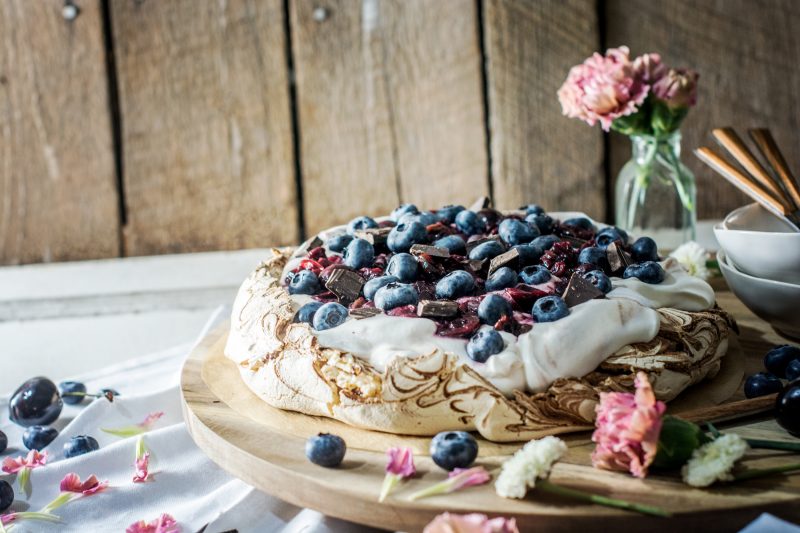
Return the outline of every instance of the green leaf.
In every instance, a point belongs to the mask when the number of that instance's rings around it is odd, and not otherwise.
[[[667,414],[663,419],[661,432],[659,438],[657,454],[652,466],[657,469],[677,469],[684,465],[691,458],[693,451],[711,440],[701,429],[698,425]]]

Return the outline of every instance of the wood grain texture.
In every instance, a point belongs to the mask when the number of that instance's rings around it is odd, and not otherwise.
[[[116,47],[122,127],[125,190],[128,222],[125,232],[125,255],[240,248],[293,243],[299,239],[283,12],[281,0],[233,0],[217,2],[112,0],[111,11]]]
[[[10,0],[0,2],[0,265],[117,256],[119,249],[119,219],[100,5],[98,0],[79,1],[81,13],[74,21],[66,21],[61,14],[62,2],[55,0],[39,1]]]
[[[514,208],[524,203],[539,203],[548,210],[581,210],[600,221],[605,218],[605,181],[603,167],[603,140],[600,130],[562,116],[557,90],[566,78],[569,68],[597,50],[600,41],[595,1],[581,0],[528,2],[523,0],[485,0],[484,12],[492,170],[495,203],[502,208]]]
[[[359,214],[384,215],[402,201],[430,208],[453,202],[467,203],[488,191],[488,185],[476,2],[469,0],[402,0],[325,1],[297,0],[290,3],[296,74],[306,226],[310,233],[346,221]]]
[[[767,126],[774,132],[791,168],[800,168],[800,147],[796,133],[800,127],[800,104],[796,98],[800,88],[800,74],[796,67],[800,44],[796,29],[800,23],[800,4],[792,0],[678,0],[656,3],[645,0],[606,0],[607,41],[610,46],[629,45],[632,55],[660,51],[664,62],[677,67],[688,66],[700,72],[698,106],[691,111],[682,128],[684,161],[696,174],[698,185],[698,218],[720,218],[736,207],[748,202],[747,198],[707,168],[690,153],[697,146],[714,145],[710,132],[715,127],[734,126],[743,134],[750,127]],[[630,155],[630,144],[624,137],[613,134],[611,146],[611,170],[614,177]]]

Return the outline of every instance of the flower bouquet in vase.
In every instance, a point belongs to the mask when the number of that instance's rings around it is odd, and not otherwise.
[[[650,53],[630,60],[628,47],[608,49],[604,56],[597,53],[571,69],[558,94],[565,116],[580,119],[591,125],[599,122],[604,131],[614,130],[630,137],[632,144],[632,156],[619,173],[616,184],[616,225],[634,234],[652,236],[665,249],[676,249],[680,244],[695,239],[696,209],[696,191],[694,174],[680,161],[680,125],[691,107],[695,105],[698,74],[692,70],[667,68],[658,54]]]

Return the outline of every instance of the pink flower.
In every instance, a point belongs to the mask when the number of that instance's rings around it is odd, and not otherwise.
[[[674,108],[687,108],[695,105],[697,97],[697,83],[699,76],[697,72],[690,69],[671,69],[653,85],[653,93],[660,99],[666,102],[669,107]]]
[[[115,428],[101,428],[102,431],[123,438],[125,438],[142,434],[150,430],[152,425],[164,415],[164,412],[154,412],[147,415],[143,421],[137,424]]]
[[[171,515],[165,513],[156,519],[148,523],[142,520],[132,524],[126,529],[126,533],[180,533],[181,529],[179,525]]]
[[[664,402],[656,400],[651,386],[645,373],[639,371],[635,380],[636,393],[601,393],[597,412],[596,427],[591,440],[597,444],[592,456],[592,462],[594,467],[616,470],[630,471],[634,476],[642,478],[646,476],[648,468],[656,456],[659,436],[662,424],[662,417],[666,409]]]
[[[62,480],[60,484],[60,490],[63,492],[79,493],[86,496],[94,494],[103,490],[108,487],[108,481],[100,482],[95,475],[89,476],[86,480],[82,482],[79,476],[74,473],[68,473]]]
[[[466,469],[457,468],[448,473],[448,479],[421,490],[413,494],[409,498],[411,501],[435,495],[449,493],[466,488],[487,483],[492,478],[489,473],[483,466],[479,466]]]
[[[415,474],[416,470],[413,459],[413,452],[410,447],[400,448],[395,447],[387,450],[388,461],[386,467],[386,473],[397,475],[402,478],[409,477]]]
[[[136,450],[135,466],[136,470],[133,479],[133,483],[142,483],[146,482],[149,476],[149,462],[150,454],[146,449],[143,437],[140,436],[137,441]]]
[[[629,57],[629,48],[623,47],[608,49],[605,56],[596,53],[581,64],[575,66],[571,69],[565,82],[557,92],[564,114],[572,118],[578,118],[593,126],[598,120],[605,131],[609,130],[613,121],[617,118],[635,113],[644,101],[651,88],[638,77]]]
[[[486,515],[475,513],[463,515],[453,514],[446,512],[437,516],[424,528],[423,533],[519,533],[515,520],[500,517],[489,519]]]
[[[667,70],[666,66],[661,63],[661,56],[656,53],[648,53],[637,57],[633,62],[633,69],[637,77],[644,83],[651,85],[663,77]]]
[[[147,415],[143,421],[138,424],[141,427],[146,429],[148,428],[163,416],[164,416],[164,412],[160,411],[158,412],[154,412]]]
[[[19,456],[15,459],[8,457],[3,460],[2,467],[2,471],[11,474],[17,473],[23,469],[27,469],[31,470],[45,465],[47,461],[47,450],[41,453],[36,450],[31,450],[26,457]]]

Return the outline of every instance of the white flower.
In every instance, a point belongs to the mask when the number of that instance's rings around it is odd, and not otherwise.
[[[533,488],[537,478],[546,477],[555,462],[562,457],[567,450],[566,444],[557,437],[548,436],[538,440],[532,440],[505,462],[495,484],[497,494],[506,498],[523,498],[529,488]]]
[[[734,479],[730,472],[735,464],[748,450],[748,444],[744,439],[735,434],[726,434],[702,446],[694,451],[692,457],[682,469],[683,480],[686,484],[696,487],[707,487],[717,481],[729,481]]]
[[[690,241],[680,246],[669,255],[676,259],[688,272],[690,275],[706,280],[709,276],[709,272],[706,266],[706,262],[709,255],[707,251],[696,242]]]

